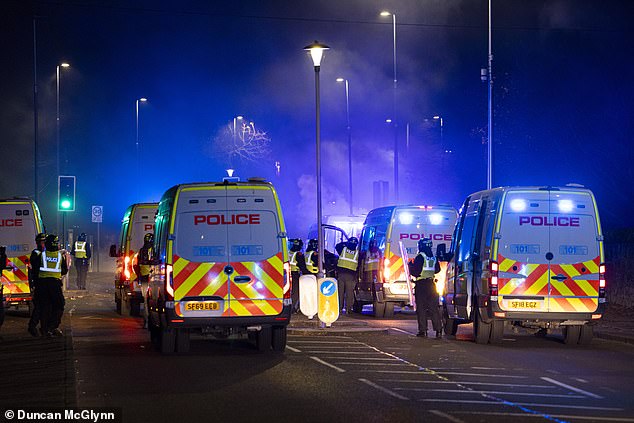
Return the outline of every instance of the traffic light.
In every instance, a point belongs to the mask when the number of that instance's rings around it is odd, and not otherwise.
[[[75,176],[58,176],[58,211],[75,211],[75,194],[76,186],[75,184],[76,180]]]

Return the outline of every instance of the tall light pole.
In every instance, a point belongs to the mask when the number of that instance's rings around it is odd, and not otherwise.
[[[33,94],[34,116],[34,198],[37,203],[38,201],[38,125],[38,103],[37,66],[37,19],[35,16],[33,19]]]
[[[385,17],[392,16],[393,38],[393,106],[392,121],[394,140],[394,187],[395,201],[398,202],[399,198],[399,183],[398,160],[398,129],[396,109],[397,99],[397,53],[396,20],[396,15],[394,12],[382,11],[379,16]]]
[[[136,100],[136,157],[137,175],[141,175],[140,168],[140,157],[139,136],[139,103],[141,102],[146,103],[148,98],[142,97]],[[137,196],[139,194],[138,187],[137,189]]]
[[[327,45],[315,42],[303,48],[309,52],[313,62],[315,74],[316,111],[316,160],[317,192],[317,212],[318,244],[319,255],[318,264],[318,279],[324,276],[323,268],[324,254],[324,239],[322,227],[322,212],[321,189],[321,166],[320,143],[320,91],[319,78],[320,66],[324,51],[330,49]]]
[[[68,68],[70,65],[67,63],[62,63],[56,66],[56,148],[57,152],[56,157],[56,166],[57,176],[61,176],[60,161],[60,68]],[[59,234],[59,210],[57,216],[56,230]]]
[[[441,146],[443,150],[444,148],[443,129],[444,125],[444,124],[442,116],[438,115],[436,115],[432,117],[434,120],[438,120],[440,125],[440,132]]]
[[[348,145],[348,160],[349,192],[349,213],[352,217],[353,213],[353,199],[352,176],[352,161],[351,138],[350,113],[349,112],[349,80],[340,77],[335,80],[338,82],[345,82],[346,109],[346,114]]]
[[[487,189],[492,189],[493,181],[493,172],[492,168],[493,154],[493,114],[492,110],[493,90],[493,86],[492,63],[493,59],[492,50],[492,30],[491,7],[492,0],[488,0],[488,5],[488,129],[487,152]]]
[[[233,124],[232,143],[233,141],[232,151],[235,151],[236,147],[237,137],[237,121],[243,121],[243,116],[239,115],[233,118]],[[230,167],[233,168],[233,160],[232,162],[233,153],[230,153],[229,161],[230,163]]]

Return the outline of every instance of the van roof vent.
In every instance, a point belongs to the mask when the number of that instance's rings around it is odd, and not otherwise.
[[[261,177],[250,177],[246,180],[249,182],[264,183],[266,183],[267,181],[265,178]]]
[[[581,184],[575,183],[569,183],[564,186],[569,187],[585,188],[585,186]]]

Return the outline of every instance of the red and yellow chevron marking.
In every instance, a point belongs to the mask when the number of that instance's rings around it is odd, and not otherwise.
[[[30,294],[30,290],[28,280],[28,272],[27,268],[28,256],[20,256],[16,257],[12,257],[8,258],[8,266],[13,268],[16,270],[3,270],[1,279],[4,286],[4,295],[8,297],[12,294],[17,294],[21,296]]]
[[[232,282],[228,282],[228,277],[223,270],[227,263],[223,262],[215,263],[203,263],[191,262],[179,256],[174,256],[173,278],[176,301],[189,296],[215,296],[220,297],[224,300],[223,316],[243,316],[276,315],[282,311],[284,282],[282,252],[266,260],[257,262],[232,262],[234,271],[231,276]],[[233,282],[237,276],[247,276],[251,278],[250,282],[240,283]]]
[[[598,296],[599,282],[598,277],[591,279],[583,279],[578,276],[586,275],[590,277],[598,274],[600,258],[573,264],[551,264],[549,273],[549,264],[539,264],[523,263],[498,255],[500,274],[507,273],[519,274],[517,278],[500,277],[498,281],[498,290],[501,302],[504,296],[541,296],[549,299],[548,306],[548,311],[555,312],[594,312],[598,305]],[[551,279],[552,275],[564,274],[568,278],[561,282]]]
[[[403,259],[399,256],[395,254],[390,252],[389,255],[389,263],[390,277],[390,281],[406,280],[403,263]]]

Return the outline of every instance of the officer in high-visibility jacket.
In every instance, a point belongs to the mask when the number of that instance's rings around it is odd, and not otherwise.
[[[41,324],[43,332],[48,336],[61,336],[62,333],[59,327],[63,313],[65,301],[62,289],[62,278],[68,271],[67,263],[62,253],[59,249],[59,240],[56,235],[50,234],[46,236],[45,247],[45,251],[38,255],[32,257],[31,265],[34,276],[37,280],[37,292],[38,298],[41,308]]]
[[[289,262],[291,270],[291,294],[293,311],[298,313],[300,309],[299,298],[299,279],[302,274],[309,274],[306,264],[305,256],[302,251],[303,246],[303,242],[300,238],[290,240],[290,260]]]
[[[36,257],[39,257],[45,250],[45,246],[46,234],[40,233],[35,237],[36,247],[32,250],[28,267],[28,274],[29,284],[32,300],[32,305],[30,318],[28,324],[28,331],[33,337],[37,337],[41,334],[36,327],[40,324],[41,316],[41,302],[39,298],[39,292],[37,288],[38,280],[35,276],[35,274],[32,269],[32,264]]]
[[[433,255],[432,248],[432,241],[428,238],[424,238],[418,241],[418,253],[413,262],[408,263],[410,274],[415,283],[414,291],[418,324],[418,337],[427,337],[427,325],[428,315],[431,319],[433,328],[437,338],[442,337],[441,328],[439,306],[439,298],[434,281],[434,275],[440,271],[440,265]]]
[[[318,271],[319,254],[318,249],[318,239],[310,239],[307,246],[305,260],[306,267],[309,274],[317,275]]]
[[[138,282],[141,288],[141,292],[143,300],[143,314],[144,320],[143,327],[147,329],[148,309],[146,299],[147,291],[149,282],[149,278],[151,266],[152,251],[154,239],[154,235],[151,233],[146,233],[144,237],[144,244],[140,249],[137,256],[138,270]]]
[[[89,260],[91,257],[91,252],[90,245],[86,242],[86,233],[81,233],[73,246],[71,253],[75,258],[75,266],[77,270],[77,278],[76,282],[78,290],[86,290],[86,281],[89,264]]]
[[[345,298],[345,310],[348,315],[352,314],[354,299],[354,289],[357,282],[357,274],[359,253],[358,248],[358,238],[352,237],[345,242],[338,243],[335,248],[339,256],[337,264],[338,287],[339,293],[339,306],[343,311],[344,305]]]

